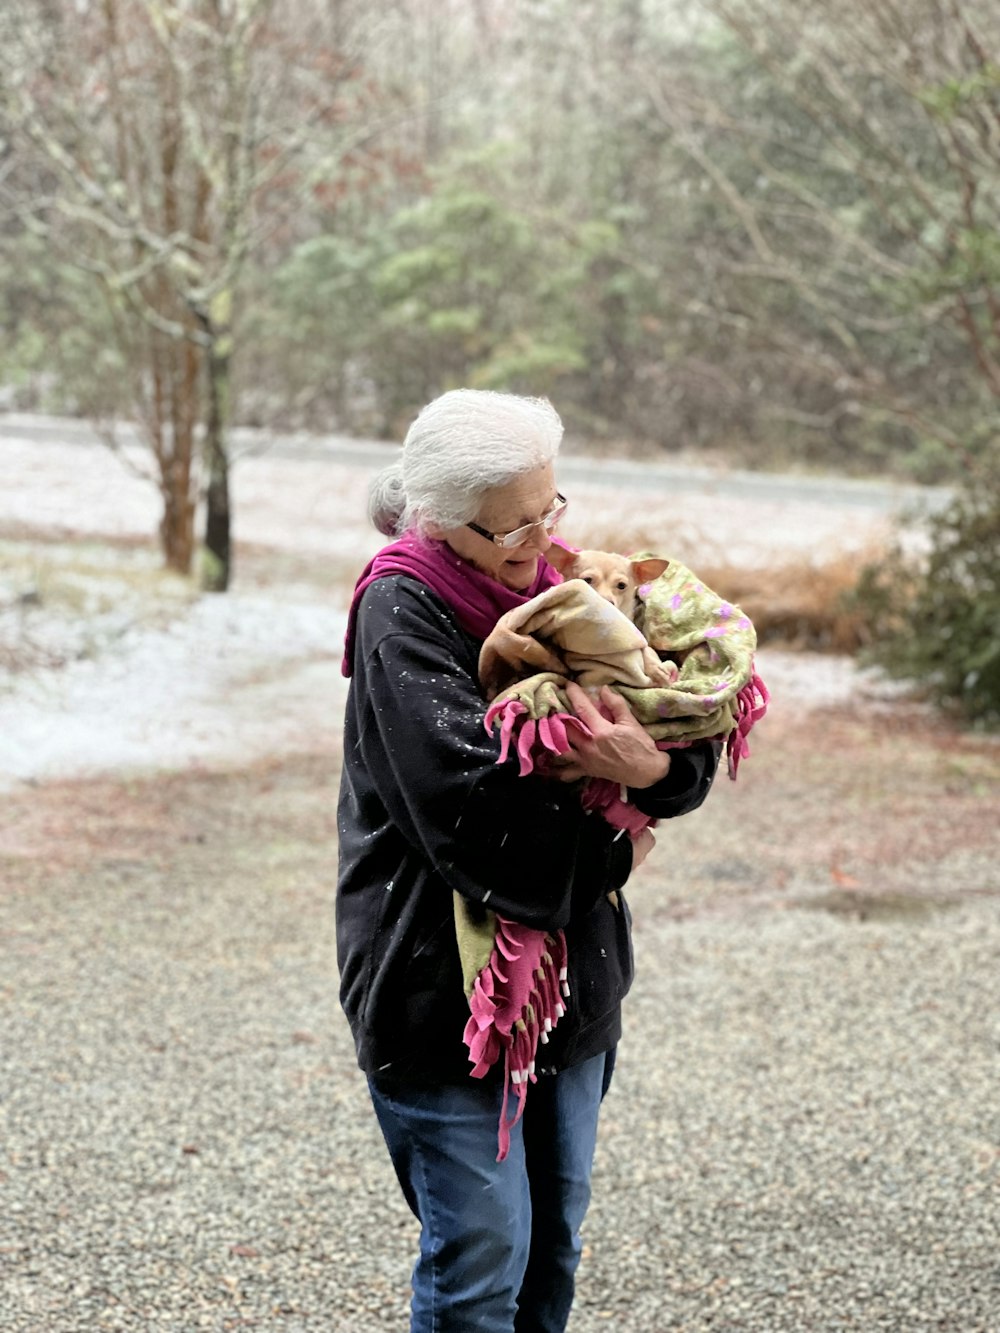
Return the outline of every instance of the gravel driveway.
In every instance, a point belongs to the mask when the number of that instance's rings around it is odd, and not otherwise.
[[[226,607],[193,613],[192,677],[171,666],[172,693],[160,687],[180,623],[117,649],[141,666],[90,687],[88,661],[66,673],[63,711],[26,715],[44,689],[6,695],[8,755],[0,841],[0,1333],[181,1333],[249,1329],[289,1333],[382,1333],[405,1329],[414,1226],[395,1188],[336,1001],[333,906],[338,689],[329,591],[248,584]],[[866,695],[845,662],[773,656],[764,668],[776,699],[735,785],[721,781],[703,809],[667,828],[631,887],[638,971],[614,1085],[606,1103],[572,1333],[704,1333],[1000,1333],[1000,741],[961,736],[909,704]],[[270,473],[243,499],[257,553],[242,569],[272,568],[291,533],[323,571],[356,567],[360,550],[345,526],[364,488],[308,473],[316,514],[281,508]],[[41,470],[37,479],[57,525],[76,488]],[[163,734],[162,772],[121,768]],[[115,497],[125,539],[149,517]],[[260,646],[288,631],[295,651],[261,654]]]
[[[329,757],[289,759],[231,773],[51,784],[8,797],[0,917],[3,946],[0,1141],[0,1330],[8,1333],[257,1328],[352,1333],[404,1329],[413,1226],[395,1190],[334,996],[332,764]],[[632,889],[638,969],[618,1071],[604,1116],[573,1332],[689,1330],[820,1333],[841,1329],[991,1333],[1000,1328],[999,898],[995,854],[953,845],[935,867],[900,866],[885,895],[830,888],[829,872],[796,856],[777,869],[787,827],[730,840],[788,753],[761,745],[734,788],[721,786],[704,809],[667,831]],[[991,805],[979,775],[964,796],[963,816]]]

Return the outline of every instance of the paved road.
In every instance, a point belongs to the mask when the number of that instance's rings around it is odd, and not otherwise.
[[[819,503],[885,515],[910,507],[938,508],[949,498],[947,489],[880,481],[770,473],[694,466],[689,464],[589,458],[564,454],[560,460],[560,476],[568,481],[604,483],[614,486],[701,495],[758,501]],[[338,436],[239,429],[233,433],[234,454],[334,461],[376,468],[393,459],[397,444]],[[0,414],[0,438],[100,447],[100,440],[88,422],[29,414]],[[134,428],[123,424],[117,434],[122,445],[140,443]]]

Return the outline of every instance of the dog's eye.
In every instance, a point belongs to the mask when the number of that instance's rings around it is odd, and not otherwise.
[[[625,591],[629,586],[627,580],[621,579],[616,582],[616,591]]]
[[[594,580],[593,576],[588,576],[584,575],[581,580],[590,586],[593,586]]]

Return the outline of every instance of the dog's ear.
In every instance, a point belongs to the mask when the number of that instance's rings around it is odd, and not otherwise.
[[[633,577],[638,585],[650,582],[660,576],[669,567],[669,561],[661,558],[646,558],[646,559],[629,561]]]
[[[565,576],[577,565],[578,553],[571,551],[557,543],[552,543],[546,552],[544,558],[553,567]]]

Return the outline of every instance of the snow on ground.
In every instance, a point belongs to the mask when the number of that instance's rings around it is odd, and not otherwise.
[[[113,770],[151,771],[196,765],[209,767],[335,744],[346,686],[339,669],[349,582],[382,541],[363,521],[370,468],[318,458],[250,457],[241,460],[233,479],[237,539],[258,551],[257,567],[294,554],[297,572],[293,581],[238,576],[233,592],[197,598],[188,585],[151,580],[156,557],[148,542],[159,518],[156,491],[102,447],[5,437],[0,423],[0,474],[13,481],[0,491],[0,532],[12,535],[0,548],[0,669],[7,637],[30,625],[34,643],[45,646],[27,670],[0,676],[0,790],[33,781]],[[760,668],[779,708],[784,703],[834,704],[879,689],[876,678],[858,673],[849,659],[768,651],[760,653]],[[802,544],[803,513],[772,511],[755,500],[753,507],[732,506],[733,532],[755,529],[768,554]],[[639,498],[580,483],[578,512],[579,540],[641,503]],[[681,501],[689,524],[697,526],[699,513],[714,514],[713,537],[718,535],[719,500],[685,495]],[[863,518],[845,510],[838,523],[847,543],[857,544]],[[835,541],[838,517],[835,510],[823,512],[823,536]],[[145,541],[141,548],[102,546],[105,538]],[[883,520],[868,519],[873,535]]]
[[[273,597],[236,593],[226,597],[205,597],[163,629],[131,629],[99,656],[71,662],[59,671],[38,671],[22,676],[0,700],[0,789],[21,781],[126,770],[137,771],[236,763],[284,751],[318,748],[333,742],[344,689],[335,652],[343,637],[345,613],[316,603],[288,603]]]

